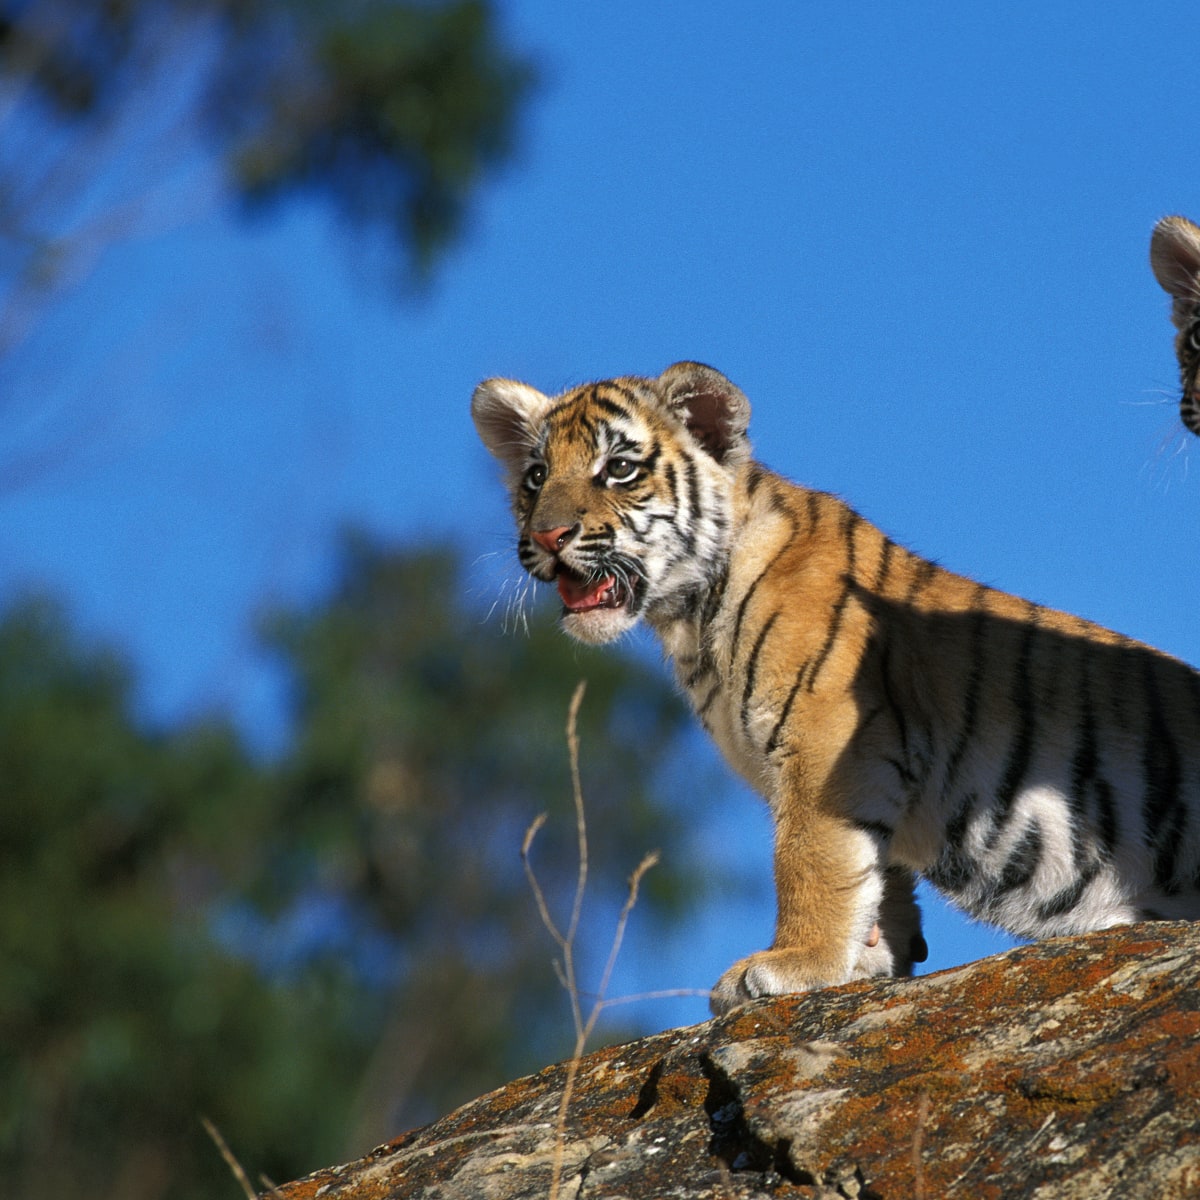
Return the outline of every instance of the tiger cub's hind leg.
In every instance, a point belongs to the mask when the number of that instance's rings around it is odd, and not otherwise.
[[[866,948],[859,961],[860,973],[868,977],[880,975],[910,975],[914,964],[926,961],[928,950],[922,931],[920,910],[915,895],[915,877],[909,869],[898,866],[889,866],[884,873],[884,891],[878,919],[868,939]]]

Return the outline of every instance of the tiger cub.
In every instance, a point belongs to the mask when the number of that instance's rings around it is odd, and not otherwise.
[[[1173,298],[1172,320],[1178,332],[1175,346],[1181,374],[1182,391],[1180,410],[1183,423],[1192,433],[1200,435],[1200,228],[1182,216],[1168,216],[1158,222],[1152,234],[1150,253],[1152,268],[1159,283]]]
[[[1031,603],[943,569],[896,544],[837,497],[790,483],[751,458],[748,399],[727,378],[707,366],[683,361],[656,378],[623,377],[548,396],[520,382],[491,378],[476,389],[471,407],[479,435],[505,468],[518,530],[517,555],[528,573],[558,588],[565,632],[586,643],[610,642],[643,619],[656,632],[695,711],[732,765],[768,800],[774,819],[777,922],[773,945],[732,965],[714,987],[711,1007],[718,1013],[758,996],[820,988],[864,977],[908,973],[924,951],[913,873],[924,876],[967,912],[1027,938],[1079,932],[1145,919],[1200,917],[1200,676],[1182,662],[1084,620]]]

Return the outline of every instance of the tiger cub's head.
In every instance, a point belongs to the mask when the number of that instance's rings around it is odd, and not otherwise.
[[[556,583],[563,607],[562,627],[580,641],[599,643],[618,637],[644,616],[653,623],[687,614],[724,570],[731,536],[731,497],[735,470],[749,459],[747,399],[728,379],[710,367],[683,361],[672,366],[657,378],[623,377],[549,396],[521,382],[493,378],[477,386],[472,401],[473,420],[485,445],[504,466],[518,529],[518,557],[534,578]]]
[[[1182,420],[1191,432],[1200,435],[1200,228],[1183,216],[1168,216],[1159,221],[1153,232],[1150,252],[1152,268],[1159,283],[1173,297],[1172,320],[1177,329],[1176,351],[1180,367],[1183,392],[1180,407]]]

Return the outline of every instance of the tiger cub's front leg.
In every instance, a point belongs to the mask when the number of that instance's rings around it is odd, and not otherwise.
[[[911,872],[903,867],[881,865],[873,836],[844,820],[803,811],[803,805],[800,813],[782,808],[776,826],[775,869],[778,908],[775,939],[770,949],[749,955],[727,970],[713,989],[709,1004],[717,1015],[758,997],[819,989],[862,978],[910,974],[913,962],[924,961],[926,952]]]

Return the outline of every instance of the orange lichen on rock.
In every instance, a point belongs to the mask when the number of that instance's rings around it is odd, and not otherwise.
[[[508,1198],[546,1196],[557,1171],[563,1197],[818,1196],[1007,1197],[1037,1193],[1070,1200],[1200,1195],[1200,924],[1157,923],[1033,945],[921,979],[877,981],[757,1002],[714,1021],[597,1052],[579,1061],[563,1123],[557,1119],[568,1072],[563,1063],[490,1094],[346,1167],[331,1168],[277,1190],[287,1200],[390,1200],[453,1195]]]

